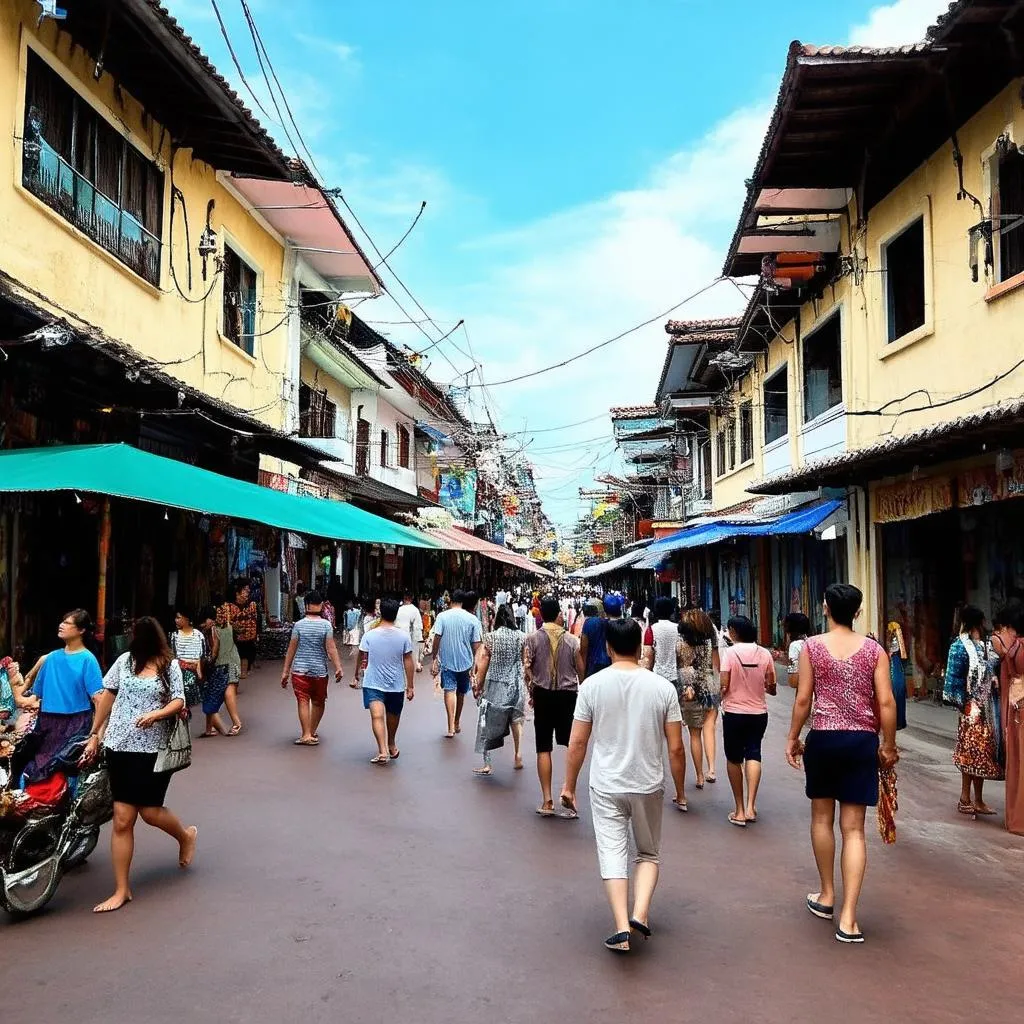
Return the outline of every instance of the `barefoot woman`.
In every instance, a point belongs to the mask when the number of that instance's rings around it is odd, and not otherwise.
[[[158,749],[167,741],[175,717],[184,709],[184,690],[181,669],[172,656],[165,633],[155,618],[143,617],[136,621],[129,650],[118,659],[105,676],[84,758],[93,761],[98,751],[100,732],[106,724],[104,743],[114,805],[111,847],[116,889],[110,898],[94,907],[95,912],[116,911],[132,899],[128,878],[134,850],[134,826],[139,815],[149,825],[163,830],[179,844],[179,867],[188,868],[194,855],[197,827],[186,828],[172,812],[163,806],[171,772],[154,772]]]

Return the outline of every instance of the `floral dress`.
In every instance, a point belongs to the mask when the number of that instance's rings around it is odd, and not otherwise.
[[[965,633],[951,644],[948,658],[943,698],[946,703],[954,705],[960,712],[958,735],[953,755],[953,763],[964,774],[987,780],[1000,780],[1004,778],[1004,770],[1000,762],[1000,738],[999,705],[993,690],[993,677],[986,647]]]
[[[714,647],[712,641],[708,640],[695,647],[680,639],[677,650],[680,668],[677,689],[686,726],[694,729],[702,727],[707,712],[718,708],[721,702],[720,681],[715,672],[713,660]],[[684,691],[691,685],[694,689],[694,700],[688,701],[683,698]]]
[[[503,745],[505,737],[510,733],[512,724],[524,718],[525,688],[522,658],[526,637],[521,631],[502,628],[483,636],[483,643],[490,655],[490,659],[479,704],[476,752],[484,754]]]

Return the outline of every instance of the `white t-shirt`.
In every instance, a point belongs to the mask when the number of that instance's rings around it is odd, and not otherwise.
[[[383,623],[376,628],[367,632],[360,642],[359,649],[368,655],[367,667],[363,676],[362,684],[365,689],[389,692],[400,692],[406,689],[404,655],[414,650],[407,632],[401,628]]]
[[[590,777],[590,788],[601,793],[649,794],[663,789],[665,784],[664,752],[666,722],[681,722],[681,712],[675,687],[668,681],[646,669],[619,668],[613,665],[594,674],[580,687],[574,717],[580,721],[592,723],[592,755]]]
[[[797,675],[799,671],[799,662],[802,651],[806,643],[806,639],[799,639],[790,643],[788,650],[788,660],[789,658],[788,671],[788,675]]]
[[[501,590],[496,593],[496,606],[500,607],[505,604],[509,603],[510,597],[509,593]]]
[[[409,603],[400,606],[396,619],[396,625],[408,633],[411,641],[414,645],[422,641],[423,625],[422,616],[415,604]]]
[[[676,625],[668,620],[660,620],[651,627],[653,635],[655,660],[653,668],[655,673],[671,682],[678,678],[676,647],[679,640],[679,634]]]

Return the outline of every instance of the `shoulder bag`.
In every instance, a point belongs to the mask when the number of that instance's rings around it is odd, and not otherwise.
[[[175,716],[167,739],[158,749],[153,772],[176,772],[190,767],[192,758],[192,746],[187,711],[184,711]]]

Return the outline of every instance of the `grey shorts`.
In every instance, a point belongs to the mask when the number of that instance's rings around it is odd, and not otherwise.
[[[596,841],[601,879],[615,879],[628,878],[629,831],[631,826],[637,852],[636,862],[659,863],[664,797],[664,790],[648,794],[607,794],[590,790],[593,825]]]

